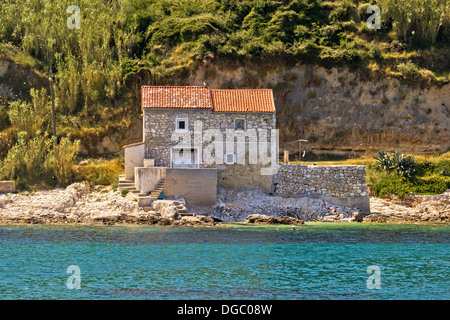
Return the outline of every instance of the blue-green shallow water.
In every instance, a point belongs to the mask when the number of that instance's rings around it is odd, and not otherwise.
[[[297,227],[297,231],[292,231],[289,226],[275,227],[184,228],[177,227],[141,227],[15,226],[0,226],[0,299],[450,299],[449,269],[450,265],[450,226],[436,226],[316,223]],[[381,289],[367,289],[367,266],[378,265],[381,271]],[[72,264],[81,268],[81,289],[67,289],[66,282],[68,277],[67,268]]]

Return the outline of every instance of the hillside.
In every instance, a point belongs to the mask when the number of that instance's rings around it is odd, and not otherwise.
[[[48,70],[54,71],[58,136],[81,140],[81,151],[93,155],[120,151],[121,145],[141,139],[139,89],[142,84],[165,85],[201,85],[205,80],[210,87],[223,88],[269,87],[274,89],[281,143],[301,138],[308,139],[314,151],[356,153],[398,149],[421,153],[439,153],[449,149],[450,11],[449,0],[382,0],[370,2],[381,7],[381,30],[370,30],[366,25],[368,4],[364,1],[272,0],[164,0],[76,1],[81,11],[81,29],[68,29],[65,23],[70,16],[66,11],[71,2],[62,0],[1,1],[0,16],[0,158],[4,158],[19,139],[19,132],[26,128],[31,139],[37,129],[50,132]],[[32,114],[28,122],[22,118],[27,114]]]

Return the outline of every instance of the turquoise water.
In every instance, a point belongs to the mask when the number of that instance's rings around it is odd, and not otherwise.
[[[316,223],[299,226],[295,232],[287,226],[207,228],[155,227],[132,226],[128,227],[28,226],[0,226],[0,299],[450,299],[450,226],[432,226]],[[71,265],[79,266],[81,272],[80,289],[69,289],[66,284],[70,275],[66,269]],[[367,267],[377,265],[380,270],[380,289],[369,289]]]

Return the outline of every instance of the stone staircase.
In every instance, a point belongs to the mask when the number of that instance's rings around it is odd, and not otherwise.
[[[124,175],[119,175],[118,190],[120,191],[127,190],[129,194],[130,193],[134,194],[138,194],[140,191],[136,189],[134,179],[125,179]]]
[[[194,216],[196,215],[192,213],[188,213],[185,206],[180,202],[174,202],[176,205],[178,215],[182,216],[181,217],[190,216]]]
[[[119,175],[118,189],[119,191],[128,190],[126,197],[131,200],[136,200],[139,206],[144,208],[144,210],[148,211],[152,209],[153,201],[157,200],[159,196],[163,191],[165,183],[165,179],[161,179],[158,184],[153,191],[147,194],[146,193],[142,193],[136,188],[134,180],[129,179],[125,179],[124,175]]]
[[[149,193],[148,196],[149,197],[153,200],[157,200],[157,199],[163,191],[166,180],[165,179],[161,179],[157,185],[154,190]]]

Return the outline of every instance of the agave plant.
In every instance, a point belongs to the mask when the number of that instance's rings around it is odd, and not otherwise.
[[[404,177],[409,179],[414,177],[416,173],[417,169],[417,165],[415,161],[413,156],[407,156],[403,154],[402,154],[396,158],[394,162],[397,173]]]
[[[417,165],[415,161],[413,156],[410,155],[408,156],[402,153],[398,152],[393,153],[391,158],[386,152],[379,152],[379,157],[376,157],[376,167],[384,170],[388,172],[395,171],[400,175],[405,178],[410,179],[414,177],[417,172]]]
[[[377,168],[382,169],[388,172],[390,172],[393,168],[393,162],[389,155],[389,154],[386,153],[382,151],[380,152],[379,153],[379,158],[375,157],[376,161],[376,164],[375,164]]]

